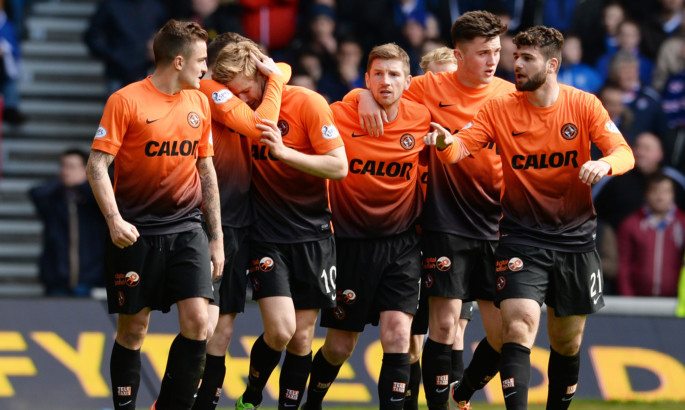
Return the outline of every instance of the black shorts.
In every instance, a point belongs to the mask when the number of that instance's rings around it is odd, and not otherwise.
[[[335,308],[322,311],[321,326],[361,333],[367,323],[378,324],[380,311],[400,311],[415,315],[418,306],[420,285],[420,239],[413,228],[407,232],[390,237],[374,239],[336,239],[336,245],[338,258],[337,301]]]
[[[555,309],[556,316],[583,315],[593,313],[604,307],[603,294],[603,282],[600,259],[596,250],[588,252],[564,252],[520,245],[500,245],[495,254],[497,262],[497,277],[495,306],[499,307],[501,301],[510,298],[522,298],[536,300],[541,306],[542,302]]]
[[[222,228],[224,236],[224,249],[226,262],[224,266],[223,275],[213,280],[213,290],[214,300],[210,303],[220,307],[220,314],[240,313],[244,311],[246,296],[246,290],[248,281],[247,274],[249,266],[248,262],[249,258],[249,243],[248,239],[249,227],[237,228],[233,228],[224,226]]]
[[[492,241],[472,239],[451,234],[432,231],[423,231],[423,285],[426,289],[427,296],[432,296],[459,299],[466,301],[472,301],[478,299],[493,301],[495,296],[494,252],[497,241]]]
[[[424,296],[425,288],[422,286],[421,293],[421,297],[418,310],[413,319],[412,323],[411,334],[414,335],[424,335],[428,333],[429,323],[429,317],[428,300]],[[471,321],[473,317],[473,310],[476,302],[463,302],[460,314],[460,319],[464,319]]]
[[[174,234],[140,236],[133,245],[122,249],[115,246],[109,237],[106,241],[105,256],[105,265],[109,313],[135,314],[145,307],[166,312],[170,311],[170,306],[180,300],[195,297],[212,298],[211,269],[207,237],[201,227],[193,230]]]
[[[336,255],[335,242],[333,235],[321,240],[301,243],[287,244],[279,244],[250,241],[250,278],[253,289],[253,299],[257,300],[261,298],[277,296],[287,296],[293,299],[294,307],[298,310],[331,308],[335,306]]]

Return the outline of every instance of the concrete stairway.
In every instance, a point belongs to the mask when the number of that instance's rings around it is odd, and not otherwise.
[[[45,2],[34,2],[32,8],[26,12],[26,39],[22,42],[23,68],[20,86],[21,99],[20,108],[28,117],[28,121],[20,126],[2,125],[2,178],[0,182],[0,296],[35,296],[43,293],[38,278],[38,259],[41,249],[41,227],[27,194],[29,187],[57,175],[60,153],[68,148],[77,147],[88,150],[99,121],[105,101],[104,69],[101,63],[90,57],[81,37],[97,4],[97,0],[64,0]]]

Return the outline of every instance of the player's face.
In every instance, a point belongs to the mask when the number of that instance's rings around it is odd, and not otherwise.
[[[207,71],[207,67],[206,63],[207,57],[207,49],[206,42],[198,39],[193,45],[187,57],[183,59],[183,64],[180,75],[180,81],[183,89],[198,89],[200,86],[200,80]]]
[[[434,73],[447,72],[451,72],[456,71],[458,67],[457,64],[452,63],[448,62],[443,63],[431,62],[427,67],[427,71],[430,72]]]
[[[258,108],[262,101],[265,89],[265,82],[263,77],[257,74],[256,78],[251,78],[241,73],[232,80],[226,84],[230,91],[254,110]]]
[[[529,46],[518,47],[514,55],[515,62],[514,67],[516,79],[516,89],[520,91],[534,91],[541,87],[546,82],[547,76],[547,63],[541,53],[536,47]]]
[[[475,88],[480,88],[485,86],[491,82],[494,77],[496,69],[500,59],[501,45],[499,37],[489,39],[485,37],[477,37],[472,40],[458,44],[455,50],[455,56],[458,61],[459,68],[457,71],[457,75],[461,82],[470,87]]]
[[[409,87],[410,80],[410,76],[405,73],[405,67],[401,60],[395,59],[380,59],[378,58],[373,61],[369,70],[366,74],[366,83],[367,87],[371,92],[375,99],[382,107],[387,108],[398,102],[402,95],[403,91]]]

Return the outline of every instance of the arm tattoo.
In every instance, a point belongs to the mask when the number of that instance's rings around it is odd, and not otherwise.
[[[197,166],[201,182],[202,196],[202,209],[208,229],[210,239],[219,239],[222,234],[219,196],[217,180],[211,157],[198,158]]]
[[[114,161],[114,156],[101,151],[95,150],[91,150],[90,156],[87,165],[87,173],[91,178],[93,180],[98,180],[109,177],[107,171],[108,167]]]

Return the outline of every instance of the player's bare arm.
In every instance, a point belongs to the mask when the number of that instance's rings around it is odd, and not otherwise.
[[[212,273],[213,279],[222,275],[225,259],[223,243],[223,234],[221,224],[219,193],[216,174],[211,157],[200,157],[197,161],[197,167],[201,183],[202,195],[202,209],[208,230],[210,255],[213,269]]]
[[[388,122],[387,114],[374,98],[370,90],[362,90],[357,97],[359,106],[358,111],[360,122],[360,126],[369,133],[370,136],[378,136],[383,135],[383,124]]]
[[[108,172],[108,168],[114,159],[113,155],[97,150],[91,150],[87,165],[86,173],[90,184],[101,211],[105,217],[110,232],[110,236],[114,245],[120,248],[129,246],[136,242],[137,238],[140,236],[135,226],[123,220],[119,213],[114,194],[112,184],[109,178]]]
[[[264,124],[258,124],[256,127],[262,131],[262,137],[260,142],[268,146],[271,155],[290,166],[299,170],[318,177],[336,180],[340,180],[347,176],[348,169],[347,160],[344,147],[339,147],[323,154],[310,155],[302,153],[291,148],[287,147],[283,144],[282,135],[275,122],[268,120],[262,120]]]
[[[590,185],[594,184],[600,181],[604,176],[608,175],[611,170],[611,165],[607,162],[600,160],[595,161],[589,161],[582,165],[580,169],[579,177],[584,184]]]

